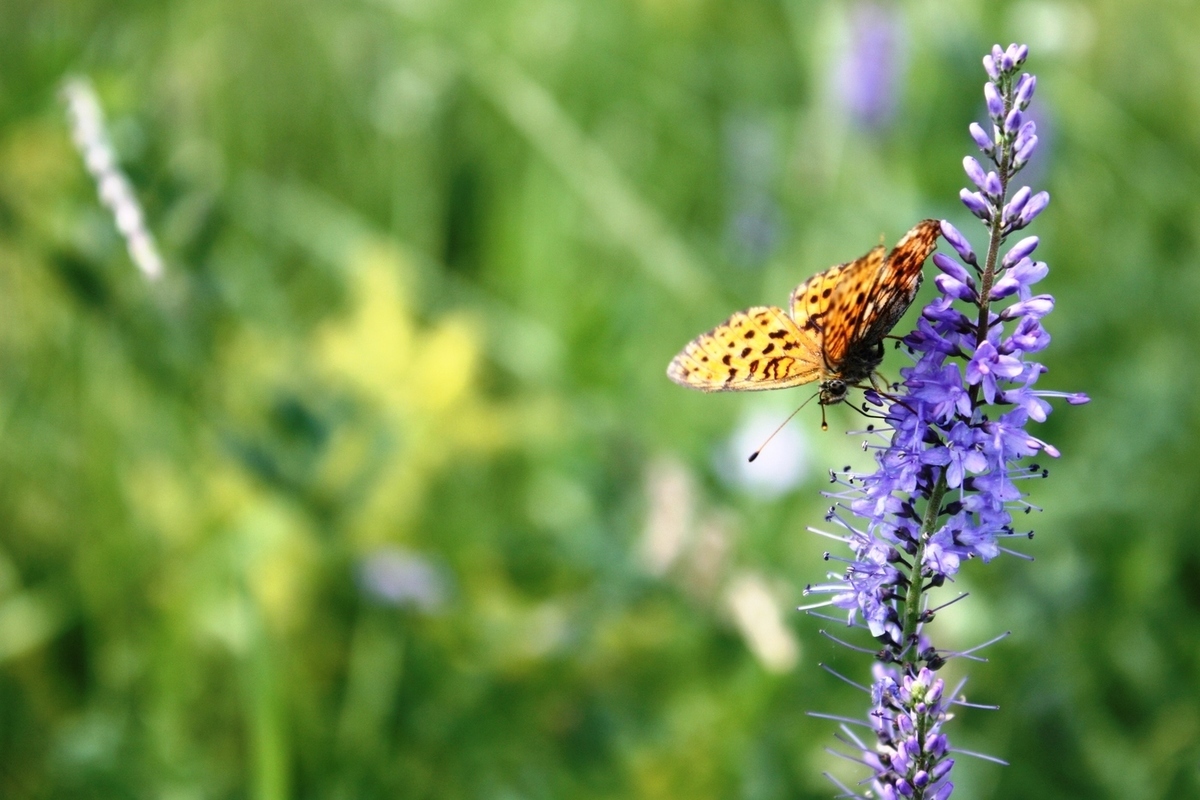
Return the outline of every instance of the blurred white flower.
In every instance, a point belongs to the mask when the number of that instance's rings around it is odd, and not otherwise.
[[[447,591],[446,582],[441,571],[425,557],[397,547],[383,547],[369,554],[360,561],[359,572],[360,585],[366,594],[381,603],[397,606],[408,606],[427,613],[435,612],[445,604]]]
[[[639,547],[639,554],[642,562],[651,574],[658,576],[664,575],[683,551],[691,532],[695,506],[694,479],[685,465],[677,459],[665,457],[653,461],[647,470],[646,481],[647,516]]]
[[[792,490],[802,483],[811,462],[811,445],[801,423],[794,420],[785,425],[764,449],[764,443],[787,417],[787,413],[768,407],[752,411],[739,423],[727,443],[717,453],[715,466],[718,473],[728,484],[748,493],[766,499],[778,497]],[[749,455],[763,448],[754,462],[748,461]]]
[[[716,511],[703,519],[698,525],[683,568],[681,578],[684,586],[695,596],[708,601],[716,596],[719,583],[724,576],[729,558],[736,521],[729,512]]]
[[[732,580],[726,593],[726,601],[736,624],[751,651],[766,670],[775,673],[787,672],[797,665],[800,655],[800,646],[794,634],[784,625],[781,607],[768,588],[762,577],[753,573],[743,573]]]
[[[73,140],[83,159],[86,168],[96,184],[101,203],[112,213],[117,229],[125,241],[131,259],[146,278],[154,280],[162,276],[163,263],[153,236],[146,226],[142,209],[125,174],[121,171],[107,132],[102,110],[94,90],[86,78],[71,78],[65,82],[61,90],[61,95],[66,105]]]

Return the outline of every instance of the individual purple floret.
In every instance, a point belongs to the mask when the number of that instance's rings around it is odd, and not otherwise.
[[[989,114],[993,121],[1003,119],[1004,113],[1005,103],[994,83],[987,82],[984,89],[985,99]]]
[[[984,154],[990,156],[994,151],[995,143],[978,123],[972,122],[969,128],[969,132],[979,148],[984,152]]]
[[[1015,529],[1014,513],[1034,510],[1020,487],[1025,480],[1045,477],[1048,471],[1026,460],[1038,454],[1058,458],[1058,450],[1026,429],[1030,421],[1044,422],[1054,399],[1086,404],[1088,397],[1036,388],[1046,368],[1030,358],[1051,342],[1042,321],[1054,309],[1055,299],[1032,288],[1049,274],[1047,264],[1032,259],[1040,238],[1029,235],[1006,247],[1006,237],[1030,224],[1048,206],[1049,194],[1023,186],[1010,194],[1011,181],[1037,149],[1036,125],[1025,116],[1037,79],[1021,72],[1028,49],[1014,44],[985,56],[985,98],[994,136],[974,122],[968,131],[985,159],[964,158],[964,169],[973,187],[961,189],[962,202],[989,230],[982,263],[965,235],[946,221],[941,229],[954,254],[935,254],[937,297],[924,308],[916,328],[902,340],[914,363],[901,369],[894,393],[868,391],[864,411],[873,411],[884,424],[868,428],[877,469],[870,473],[832,473],[836,489],[825,494],[835,501],[825,520],[841,532],[816,531],[845,543],[852,552],[845,569],[805,592],[829,597],[805,609],[829,606],[843,610],[850,625],[866,629],[880,643],[869,722],[877,740],[869,747],[843,726],[859,753],[849,757],[872,768],[872,797],[941,800],[951,795],[949,744],[941,729],[949,700],[933,673],[954,655],[934,648],[924,631],[936,611],[929,608],[927,591],[953,578],[968,560],[988,561],[1010,550],[1007,539],[1032,537],[1032,532]],[[866,797],[835,782],[850,797]]]

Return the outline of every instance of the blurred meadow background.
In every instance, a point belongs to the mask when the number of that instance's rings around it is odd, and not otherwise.
[[[821,662],[866,682],[870,663],[819,635],[830,624],[796,612],[805,584],[824,579],[827,541],[804,531],[823,519],[828,468],[867,463],[850,410],[802,411],[753,466],[744,459],[808,392],[703,396],[667,382],[665,364],[686,341],[743,306],[782,303],[797,282],[932,217],[950,218],[982,247],[983,231],[957,203],[970,121],[983,118],[981,57],[994,42],[1029,44],[1042,146],[1025,180],[1050,191],[1054,202],[1034,226],[1057,300],[1045,386],[1091,394],[1091,406],[1058,409],[1039,430],[1064,453],[1033,491],[1034,560],[968,564],[955,588],[972,593],[934,623],[938,643],[961,648],[1014,631],[967,670],[969,698],[1002,710],[965,710],[947,729],[956,745],[1012,761],[1011,767],[960,758],[955,798],[1170,798],[1200,796],[1200,554],[1197,381],[1200,316],[1200,9],[1188,3],[766,0],[185,0],[173,3],[7,0],[0,10],[0,788],[3,798],[829,798],[836,792],[820,773],[861,774],[828,754],[836,725],[807,711],[863,716],[868,698],[820,669]],[[105,110],[112,142],[163,255],[161,280],[138,273],[72,142],[59,90],[71,75],[88,76]]]

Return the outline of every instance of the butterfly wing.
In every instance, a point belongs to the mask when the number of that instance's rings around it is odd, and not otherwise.
[[[796,289],[792,299],[793,315],[802,326],[801,316],[806,315],[819,330],[823,354],[830,371],[836,372],[850,354],[876,345],[887,335],[912,303],[922,280],[922,268],[925,260],[935,247],[940,230],[940,221],[929,219],[919,223],[910,230],[889,254],[879,245],[855,261],[832,268],[811,278]]]
[[[678,384],[706,391],[747,391],[783,388],[842,375],[841,367],[854,358],[851,374],[862,367],[864,349],[875,349],[912,303],[921,282],[923,262],[935,246],[940,227],[938,220],[924,220],[909,231],[889,254],[879,245],[857,260],[832,267],[800,284],[792,294],[790,319],[780,308],[761,306],[734,314],[729,320],[690,342],[670,363],[667,375]],[[867,359],[867,372],[874,365]]]
[[[670,363],[666,374],[681,385],[706,391],[750,391],[792,387],[822,378],[824,364],[818,342],[794,323],[783,310],[775,307],[759,306],[734,314],[725,322],[690,342]]]
[[[935,248],[937,238],[940,234],[940,221],[928,218],[915,225],[899,242],[888,255],[865,297],[865,304],[854,295],[855,306],[859,309],[857,322],[846,344],[848,351],[864,345],[872,346],[882,340],[900,320],[915,298],[923,277],[922,269],[926,259]]]
[[[825,365],[834,373],[845,357],[861,307],[865,305],[865,293],[885,262],[885,249],[879,245],[857,260],[835,266],[810,278],[795,289],[791,299],[792,314],[798,325],[814,332],[820,342]]]

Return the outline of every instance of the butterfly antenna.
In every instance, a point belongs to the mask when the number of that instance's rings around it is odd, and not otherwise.
[[[814,394],[793,411],[767,438],[760,447],[749,456],[748,461],[754,462],[770,441],[795,417],[797,413],[818,395]],[[824,413],[823,406],[822,413]]]

